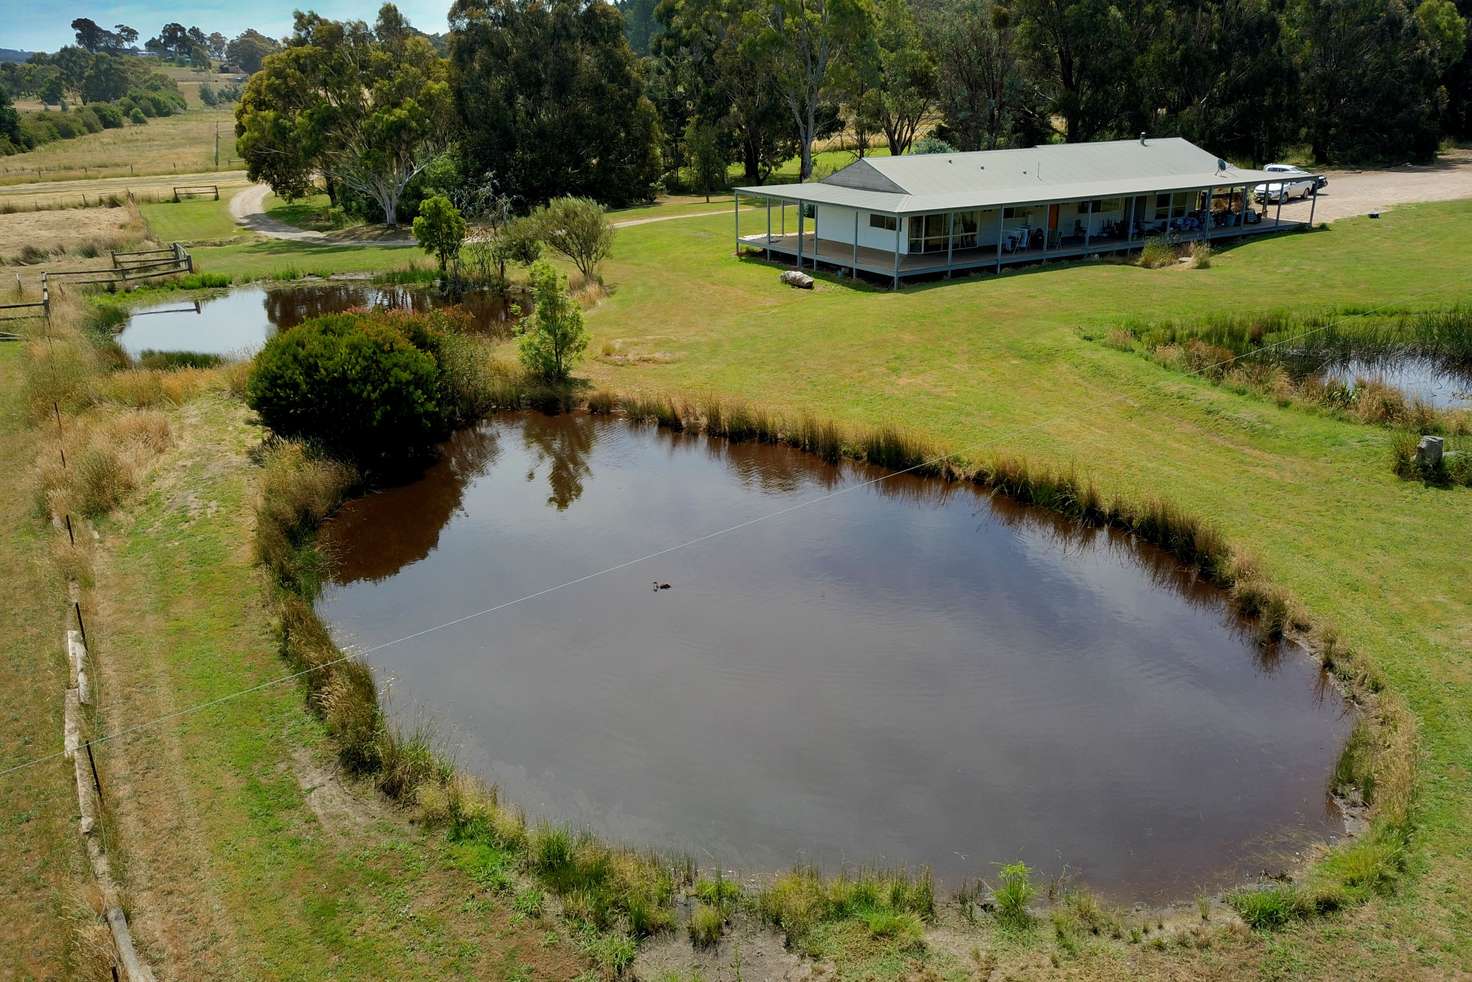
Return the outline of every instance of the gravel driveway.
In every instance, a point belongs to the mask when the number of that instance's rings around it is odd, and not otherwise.
[[[1320,193],[1313,213],[1316,223],[1386,210],[1396,204],[1468,198],[1472,198],[1472,150],[1458,149],[1442,155],[1432,165],[1410,165],[1378,170],[1327,170],[1322,172],[1330,179],[1327,187]],[[1304,200],[1285,204],[1282,212],[1284,219],[1307,220],[1311,202]]]

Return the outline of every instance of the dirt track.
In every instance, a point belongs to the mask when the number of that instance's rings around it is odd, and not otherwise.
[[[1328,185],[1319,195],[1313,212],[1316,223],[1386,210],[1397,204],[1472,198],[1472,150],[1458,149],[1441,156],[1432,165],[1407,165],[1383,170],[1327,170],[1322,172],[1330,179]],[[1283,207],[1284,219],[1306,220],[1309,214],[1310,201],[1294,201]]]

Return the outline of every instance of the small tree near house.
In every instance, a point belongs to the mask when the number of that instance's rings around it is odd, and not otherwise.
[[[564,278],[554,267],[543,261],[538,261],[531,268],[530,277],[535,309],[523,328],[519,341],[520,359],[528,372],[545,382],[559,384],[567,381],[573,366],[587,348],[588,338],[580,306],[567,292]]]
[[[712,191],[724,189],[727,179],[727,162],[721,146],[721,135],[719,129],[714,125],[693,120],[687,128],[685,137],[692,178],[692,189],[703,193],[708,203]]]
[[[465,219],[445,195],[434,195],[421,203],[418,215],[414,218],[412,226],[415,239],[423,250],[436,258],[442,276],[447,274],[450,262],[457,260],[467,229]]]
[[[537,212],[543,242],[552,249],[572,261],[587,282],[601,281],[596,269],[611,251],[614,231],[602,205],[589,198],[563,197],[552,200]]]

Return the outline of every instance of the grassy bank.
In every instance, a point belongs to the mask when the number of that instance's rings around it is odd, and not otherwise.
[[[136,940],[161,977],[411,977],[428,972],[464,977],[568,979],[586,970],[589,960],[556,923],[516,913],[509,897],[486,886],[472,853],[438,835],[426,835],[368,786],[335,766],[323,725],[306,711],[293,685],[270,684],[282,675],[268,594],[250,546],[257,470],[250,453],[261,437],[232,392],[231,370],[106,371],[81,332],[85,308],[59,309],[54,342],[29,345],[24,385],[15,386],[22,418],[50,422],[41,410],[53,395],[63,408],[71,467],[65,472],[20,462],[13,468],[27,511],[14,525],[28,539],[56,535],[33,511],[42,497],[74,515],[89,550],[84,597],[99,694],[98,733],[146,724],[138,732],[99,744],[98,764],[110,809],[109,851],[121,877]],[[66,856],[44,837],[56,808],[67,836],[76,836],[71,803],[11,801],[7,784],[5,849],[29,849],[30,857],[7,867],[28,871],[15,893],[32,910],[13,921],[41,976],[66,974],[68,934],[57,876]],[[60,741],[56,708],[15,704],[17,716],[48,731],[27,753],[42,753]],[[43,670],[60,676],[60,605],[46,604],[55,613],[35,629],[50,640],[30,655],[56,660]],[[3,434],[6,456],[36,446],[38,432],[28,427]],[[14,686],[10,697],[60,702],[58,685]],[[19,780],[50,780],[51,770],[20,771]],[[172,714],[207,703],[208,712]]]
[[[1461,374],[1472,368],[1472,307],[1460,304],[1398,312],[1389,305],[1310,311],[1271,311],[1158,322],[1131,319],[1095,339],[1119,349],[1138,352],[1168,368],[1200,376],[1242,392],[1325,411],[1350,421],[1383,425],[1412,432],[1461,435],[1472,431],[1472,410],[1437,407],[1371,377],[1344,381],[1323,375],[1325,368],[1350,362],[1372,365],[1413,358]]]
[[[55,453],[55,434],[31,428],[22,395],[26,391],[22,344],[0,344],[0,552],[6,557],[6,601],[0,608],[0,767],[59,748],[62,730],[63,696],[69,678],[63,648],[65,584],[52,560],[57,531],[37,522],[33,513],[32,470],[44,453],[48,462]],[[70,761],[56,760],[0,777],[0,866],[7,870],[0,893],[0,939],[8,969],[23,978],[66,978],[82,967],[80,939],[70,926],[85,917],[91,877],[75,820],[76,796]]]

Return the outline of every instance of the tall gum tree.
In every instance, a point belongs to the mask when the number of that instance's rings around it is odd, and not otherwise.
[[[750,13],[763,29],[753,32],[754,42],[765,48],[775,72],[778,89],[791,115],[800,145],[800,179],[806,181],[812,176],[812,151],[820,120],[821,108],[836,80],[836,66],[841,49],[871,35],[876,15],[871,0],[767,0]]]
[[[640,65],[628,43],[618,10],[602,0],[456,0],[449,14],[451,79],[460,126],[460,147],[467,173],[490,174],[508,191],[532,205],[562,195],[586,196],[617,207],[650,198],[660,174],[662,137],[657,111],[647,96]]]
[[[423,36],[412,30],[393,5],[385,3],[373,28],[360,21],[335,22],[312,14],[297,14],[294,34],[284,50],[266,57],[260,70],[250,78],[237,109],[237,145],[252,180],[264,180],[287,199],[307,193],[315,173],[328,174],[377,202],[389,227],[398,225],[398,205],[409,183],[445,150],[452,111],[446,65]]]

